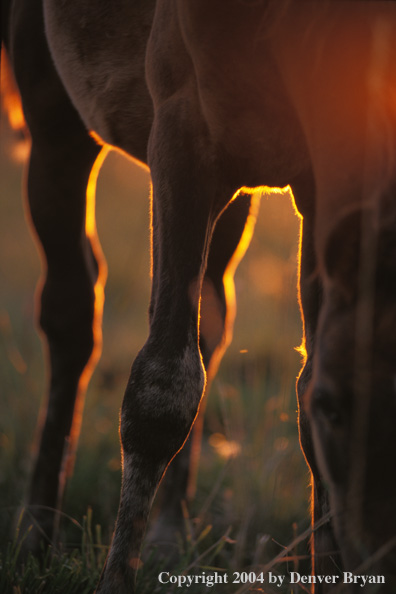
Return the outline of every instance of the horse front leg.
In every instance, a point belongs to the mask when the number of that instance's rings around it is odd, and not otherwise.
[[[152,502],[159,483],[169,463],[185,443],[197,413],[205,385],[206,376],[199,345],[199,307],[201,286],[206,265],[208,249],[215,220],[230,195],[224,188],[219,194],[210,163],[197,150],[197,146],[206,140],[193,124],[198,116],[187,100],[179,102],[176,96],[157,112],[149,144],[149,161],[153,184],[152,213],[153,245],[153,274],[150,310],[150,330],[148,339],[134,362],[122,405],[120,430],[123,462],[123,477],[120,503],[115,532],[103,575],[97,591],[102,594],[134,592],[135,575],[140,563],[140,550]]]
[[[310,421],[306,410],[307,406],[307,398],[312,378],[314,352],[315,348],[318,319],[322,302],[322,287],[317,267],[314,242],[314,230],[315,216],[313,199],[314,193],[313,180],[311,176],[299,180],[293,188],[297,206],[303,215],[300,242],[300,270],[299,287],[300,305],[304,328],[305,361],[297,382],[297,395],[299,410],[299,433],[301,447],[311,472],[311,512],[313,531],[311,538],[312,572],[323,575],[332,575],[340,569],[340,562],[332,526],[331,519],[324,521],[330,510],[327,490],[320,474],[315,454]],[[314,591],[318,594],[326,591],[327,586],[323,584],[317,584]]]

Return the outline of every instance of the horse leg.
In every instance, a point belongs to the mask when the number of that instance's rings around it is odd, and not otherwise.
[[[212,162],[198,148],[210,144],[202,125],[200,110],[194,97],[185,96],[182,92],[167,100],[162,108],[157,109],[149,144],[149,161],[153,184],[152,222],[153,234],[153,276],[150,309],[150,331],[147,341],[134,362],[122,405],[120,430],[123,461],[123,477],[120,503],[114,538],[98,591],[102,594],[116,591],[122,593],[133,592],[136,570],[140,563],[140,551],[149,513],[157,487],[169,463],[185,443],[198,411],[206,380],[206,376],[198,343],[200,291],[206,265],[209,246],[216,219],[233,193],[231,188],[220,183]]]
[[[87,220],[86,192],[92,168],[101,150],[88,134],[68,98],[53,66],[44,35],[44,28],[39,6],[35,6],[34,10],[17,12],[11,44],[11,52],[15,75],[22,97],[25,116],[31,134],[32,144],[27,182],[29,214],[40,244],[45,274],[41,291],[40,325],[46,337],[49,368],[48,399],[41,413],[41,436],[27,500],[27,507],[22,527],[24,531],[33,524],[24,544],[28,549],[37,551],[42,538],[53,539],[54,513],[61,501],[66,477],[70,472],[81,420],[84,391],[100,347],[101,292],[103,288],[105,270],[100,261],[101,254],[97,243],[93,217]],[[90,199],[94,198],[94,176],[89,183]]]
[[[216,373],[224,351],[231,342],[235,313],[235,300],[234,275],[237,267],[249,245],[257,215],[259,200],[258,196],[241,190],[229,204],[217,221],[210,247],[207,266],[201,294],[202,299],[201,308],[200,339],[200,347],[205,368],[209,378],[213,378]]]
[[[251,194],[239,192],[237,197],[227,207],[220,217],[216,224],[210,246],[207,266],[201,291],[199,346],[207,376],[207,383],[204,397],[201,402],[199,414],[192,430],[184,446],[171,463],[161,484],[158,496],[160,500],[159,507],[159,515],[154,521],[147,540],[159,546],[166,545],[164,549],[168,556],[171,551],[169,547],[175,547],[177,543],[175,535],[184,533],[184,521],[182,509],[182,500],[190,501],[194,496],[197,467],[199,458],[204,416],[205,403],[211,381],[215,375],[222,356],[231,340],[235,315],[234,274],[237,266],[249,244],[256,216],[258,201]]]
[[[41,295],[40,325],[46,337],[48,347],[49,375],[48,401],[41,413],[41,437],[28,498],[28,524],[32,516],[39,527],[50,538],[54,521],[54,510],[60,508],[66,480],[71,475],[82,416],[85,391],[100,351],[100,326],[103,288],[103,266],[98,282],[99,273],[98,262],[88,236],[84,234],[84,206],[85,190],[96,147],[86,151],[81,144],[67,165],[75,169],[61,189],[55,190],[56,178],[60,172],[54,160],[54,153],[48,164],[46,156],[39,154],[33,144],[29,176],[29,202],[31,218],[44,251],[47,268]],[[73,191],[73,198],[64,212],[61,204]],[[64,155],[60,150],[58,167],[63,169],[65,165]],[[52,180],[47,175],[50,167]],[[53,203],[48,207],[49,199]]]
[[[315,217],[313,197],[314,193],[314,182],[311,175],[301,178],[293,187],[296,203],[303,217],[300,241],[300,266],[299,291],[301,312],[304,326],[304,344],[306,358],[297,383],[297,394],[299,409],[299,430],[301,446],[312,475],[312,492],[311,497],[313,533],[311,539],[312,563],[312,571],[322,575],[330,575],[340,567],[338,555],[334,553],[337,549],[331,524],[331,519],[319,528],[315,528],[330,511],[327,491],[320,475],[315,456],[310,424],[306,410],[306,398],[312,376],[312,370],[316,331],[322,299],[322,288],[317,267],[314,242],[314,229]],[[315,591],[320,592],[324,585],[317,585]]]

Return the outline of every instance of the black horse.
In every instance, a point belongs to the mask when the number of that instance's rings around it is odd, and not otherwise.
[[[95,173],[101,162],[101,145],[112,145],[150,167],[152,179],[152,288],[149,337],[134,363],[122,406],[121,427],[123,482],[115,535],[98,590],[101,594],[133,592],[142,541],[154,493],[172,458],[184,445],[198,412],[208,373],[213,372],[230,335],[232,319],[224,277],[229,275],[251,208],[251,189],[260,185],[283,187],[290,184],[302,218],[300,288],[306,361],[298,382],[300,442],[313,476],[313,526],[330,511],[331,519],[317,530],[312,543],[316,573],[333,575],[342,565],[348,572],[385,574],[387,583],[376,592],[394,592],[396,577],[395,451],[396,366],[395,311],[396,183],[396,8],[393,2],[196,0],[123,0],[69,3],[52,0],[9,0],[3,3],[3,39],[9,52],[32,141],[28,183],[31,217],[46,257],[46,276],[42,291],[40,324],[47,338],[51,369],[48,408],[28,503],[36,522],[47,531],[52,520],[34,506],[55,507],[61,498],[64,478],[58,479],[64,455],[71,455],[79,424],[80,401],[97,354],[104,270],[93,221],[87,217],[86,189],[92,198]],[[214,300],[214,323],[207,321],[205,299]],[[31,547],[37,546],[38,531],[31,531]]]

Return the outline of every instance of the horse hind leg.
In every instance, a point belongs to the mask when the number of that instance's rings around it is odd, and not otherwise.
[[[204,399],[200,408],[200,413],[194,427],[190,467],[189,491],[193,495],[200,448],[206,399],[211,382],[216,374],[222,358],[232,338],[236,309],[234,274],[249,245],[257,218],[260,195],[239,190],[217,221],[210,246],[207,267],[204,278],[201,292],[200,349],[207,376],[207,385]]]
[[[225,350],[231,341],[236,308],[235,300],[234,275],[237,267],[249,246],[257,216],[259,201],[259,195],[239,189],[217,221],[210,246],[207,267],[204,278],[201,297],[200,347],[205,367],[209,378],[213,378],[216,373],[223,354]]]
[[[43,538],[52,539],[54,524],[54,512],[61,500],[66,475],[70,468],[71,456],[77,439],[81,415],[84,389],[99,348],[99,330],[94,337],[93,325],[99,328],[101,313],[99,294],[105,271],[95,239],[93,220],[87,225],[86,192],[92,169],[100,149],[88,134],[68,98],[53,66],[46,43],[40,6],[33,6],[28,10],[19,12],[14,22],[13,36],[10,41],[14,72],[21,93],[24,111],[32,142],[27,184],[29,215],[41,247],[45,272],[41,293],[40,325],[46,337],[49,366],[49,381],[47,402],[41,414],[41,436],[27,500],[27,507],[22,527],[23,532],[32,524],[34,525],[23,545],[30,550],[39,550],[40,542]],[[94,180],[91,176],[90,191],[92,199],[94,194]]]
[[[205,404],[211,381],[215,375],[223,354],[231,340],[235,313],[235,301],[233,277],[238,264],[248,246],[256,218],[258,202],[256,197],[249,193],[240,192],[230,203],[217,221],[210,244],[207,265],[201,291],[199,347],[207,377],[207,383],[204,397],[201,402],[200,410],[188,439],[182,449],[170,464],[159,490],[159,514],[153,521],[147,540],[163,552],[163,557],[178,553],[178,542],[185,530],[182,501],[191,501],[194,495],[203,426]],[[196,286],[194,281],[189,289],[193,296]]]
[[[54,185],[61,168],[65,167],[64,155],[58,153],[59,163],[53,154],[49,163],[46,155],[37,151],[33,140],[28,183],[28,199],[31,218],[43,251],[46,271],[40,297],[40,311],[39,322],[46,339],[49,368],[48,396],[40,415],[40,438],[27,503],[26,525],[33,522],[37,528],[29,534],[29,548],[36,549],[43,533],[51,539],[56,535],[59,516],[55,511],[61,507],[66,480],[72,473],[76,448],[80,429],[85,391],[99,354],[101,344],[100,325],[102,309],[105,268],[94,243],[85,230],[85,194],[90,168],[97,152],[96,147],[82,148],[82,142],[71,159],[68,155],[66,168],[73,167],[73,173],[68,175],[68,181],[56,189],[47,185],[49,168]],[[74,198],[66,204],[72,194]]]

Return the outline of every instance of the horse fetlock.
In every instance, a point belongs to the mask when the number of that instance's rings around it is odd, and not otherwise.
[[[187,345],[181,354],[173,355],[169,352],[152,354],[150,348],[144,348],[138,356],[132,368],[131,376],[124,398],[121,415],[121,440],[125,452],[141,454],[150,458],[169,461],[184,444],[196,416],[205,383],[205,374],[197,345]]]

